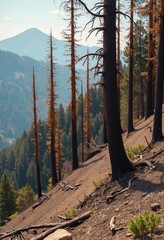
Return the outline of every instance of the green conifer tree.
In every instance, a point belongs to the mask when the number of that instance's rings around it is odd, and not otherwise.
[[[15,190],[10,178],[7,174],[8,173],[4,172],[1,179],[0,186],[0,224],[3,225],[4,223],[4,221],[8,219],[10,215],[14,213],[16,209],[16,195]]]

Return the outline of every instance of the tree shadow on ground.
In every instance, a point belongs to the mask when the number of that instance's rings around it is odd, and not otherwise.
[[[147,194],[154,192],[164,191],[164,165],[160,164],[162,163],[158,163],[154,166],[156,166],[155,170],[149,170],[147,171],[152,171],[160,173],[160,181],[159,181],[156,183],[155,175],[154,178],[155,183],[150,180],[146,180],[145,178],[142,178],[142,174],[145,175],[145,171],[144,168],[140,168],[135,172],[131,172],[127,174],[119,181],[118,182],[121,187],[124,188],[128,186],[129,180],[136,176],[137,177],[132,183],[132,187],[129,189],[132,191],[138,191],[143,192]],[[151,172],[148,173],[151,174]]]

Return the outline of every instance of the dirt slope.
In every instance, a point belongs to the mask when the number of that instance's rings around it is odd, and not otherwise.
[[[127,239],[126,235],[127,231],[127,223],[131,217],[145,210],[150,210],[150,205],[155,202],[157,202],[161,205],[160,214],[164,213],[163,209],[164,199],[163,168],[164,152],[163,152],[155,158],[155,162],[156,170],[151,170],[148,168],[140,168],[137,172],[128,174],[118,183],[107,184],[105,191],[104,190],[104,186],[96,192],[93,196],[81,210],[79,210],[79,214],[88,210],[93,212],[90,218],[80,225],[75,228],[70,230],[73,235],[73,239],[80,240],[88,240]],[[108,149],[107,148],[86,162],[77,170],[71,173],[64,181],[65,183],[74,186],[75,184],[82,183],[79,187],[72,190],[63,191],[59,184],[52,190],[48,194],[49,196],[41,205],[34,209],[30,208],[25,211],[6,225],[1,232],[6,232],[26,226],[35,224],[39,224],[59,221],[57,215],[63,215],[64,211],[73,207],[75,207],[88,196],[95,191],[93,181],[97,182],[101,180],[105,181],[109,178],[110,168]],[[138,146],[138,144],[142,144],[147,145],[145,138],[146,137],[149,142],[151,141],[153,116],[146,121],[141,121],[136,127],[136,131],[127,138],[125,133],[123,138],[125,146]],[[133,177],[133,173],[137,177],[134,181],[130,190],[116,197],[116,199],[109,204],[106,203],[106,197],[113,191],[127,187],[129,179]],[[118,231],[113,237],[109,228],[110,220],[113,215],[116,215],[116,224],[123,227],[123,230]],[[164,147],[164,142],[160,142],[149,152],[147,156],[151,156]],[[158,235],[154,235],[154,239],[164,239],[164,235],[162,232],[163,225],[161,223],[161,230]],[[30,239],[32,235],[26,235],[25,239]],[[129,237],[130,240],[133,237]]]

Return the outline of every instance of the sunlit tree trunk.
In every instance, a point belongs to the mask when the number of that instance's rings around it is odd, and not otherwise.
[[[150,0],[149,5],[149,32],[148,49],[148,73],[147,90],[147,103],[146,114],[146,118],[147,118],[153,114],[153,59],[152,59],[154,55],[154,48],[153,33],[152,28],[153,30],[153,0]]]

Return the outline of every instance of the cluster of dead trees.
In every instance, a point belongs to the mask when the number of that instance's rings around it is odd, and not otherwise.
[[[84,10],[90,14],[91,18],[90,22],[92,26],[89,35],[93,34],[97,35],[100,32],[102,36],[101,42],[103,47],[95,53],[91,53],[87,52],[86,56],[79,58],[81,59],[86,58],[87,66],[86,74],[87,76],[87,95],[86,113],[87,117],[86,126],[86,131],[87,147],[90,148],[90,106],[89,83],[89,61],[90,57],[97,57],[97,64],[95,68],[95,74],[100,74],[102,81],[99,83],[103,86],[104,94],[104,136],[108,143],[110,151],[109,151],[112,170],[112,180],[119,179],[124,173],[135,169],[133,165],[129,160],[126,155],[123,143],[120,116],[120,83],[121,79],[120,74],[120,18],[122,14],[130,19],[129,67],[128,102],[128,126],[127,133],[134,131],[133,118],[133,73],[134,61],[133,56],[134,52],[133,41],[133,28],[135,23],[134,18],[134,11],[141,9],[141,11],[147,12],[149,20],[148,62],[147,93],[147,104],[146,119],[154,113],[154,124],[152,134],[152,141],[158,141],[163,137],[162,130],[162,113],[163,93],[164,71],[163,65],[164,59],[164,4],[163,0],[147,0],[145,5],[138,5],[141,1],[129,0],[130,11],[130,15],[120,12],[121,0],[106,0],[95,3],[91,9],[87,5],[87,1],[77,0],[66,1],[61,4],[68,15],[68,29],[63,33],[68,46],[68,54],[70,61],[69,66],[71,74],[70,75],[71,89],[72,93],[70,106],[72,111],[72,170],[77,169],[79,165],[77,150],[76,109],[76,88],[78,77],[76,69],[76,63],[78,59],[76,52],[77,41],[76,37],[77,31],[77,19],[80,15],[80,11]],[[50,130],[49,146],[51,159],[52,179],[52,185],[61,180],[60,159],[60,115],[57,120],[55,109],[55,103],[56,99],[55,90],[53,53],[52,42],[52,32],[50,35],[50,53],[49,58],[50,62],[49,95],[48,104],[49,108],[48,115],[48,122]],[[38,189],[42,187],[39,181],[39,158],[37,152],[38,151],[37,134],[36,107],[34,107],[34,117],[36,156],[38,183]],[[57,175],[56,150],[56,135],[58,135],[58,160],[59,172]],[[98,18],[100,24],[98,27],[94,24]],[[82,138],[82,152],[84,148],[84,143]],[[41,196],[41,190],[38,191],[38,196]],[[34,90],[34,106],[36,99]],[[56,134],[56,126],[58,126],[58,134]],[[82,137],[84,136],[83,127],[82,128]],[[155,85],[155,92],[153,87]]]

